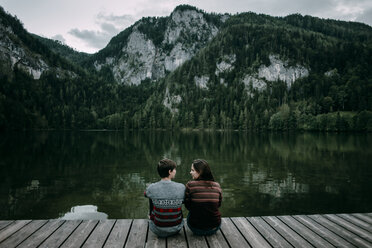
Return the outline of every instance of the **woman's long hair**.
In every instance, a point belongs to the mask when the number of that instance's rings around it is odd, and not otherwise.
[[[207,161],[201,159],[197,159],[192,162],[194,169],[199,173],[199,177],[198,180],[215,181],[212,173],[208,163],[207,162]]]

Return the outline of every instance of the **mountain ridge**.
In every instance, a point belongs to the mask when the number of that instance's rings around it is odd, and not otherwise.
[[[167,17],[144,17],[111,39],[105,48],[92,55],[77,52],[59,43],[35,36],[24,30],[20,21],[2,12],[0,36],[0,56],[3,60],[0,81],[0,129],[57,128],[104,128],[123,129],[164,128],[169,129],[180,128],[260,130],[372,131],[372,62],[371,27],[363,24],[323,19],[295,14],[284,17],[276,17],[250,12],[233,15],[219,14],[209,14],[192,6],[180,5]],[[35,58],[44,60],[48,67],[36,75],[28,67]],[[20,66],[12,64],[12,49],[31,50],[30,55],[18,59]],[[7,30],[7,24],[11,27],[18,27],[19,33],[11,34]],[[32,68],[38,69],[36,61]]]

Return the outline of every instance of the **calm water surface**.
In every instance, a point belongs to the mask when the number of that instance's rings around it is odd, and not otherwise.
[[[243,216],[354,212],[372,212],[372,134],[315,134],[311,133],[287,134],[264,134],[191,132],[55,132],[19,132],[0,134],[0,219],[35,219],[62,218],[75,213],[82,213],[87,218],[147,218],[148,200],[143,197],[143,192],[148,184],[159,180],[156,170],[157,161],[164,157],[172,158],[179,165],[175,181],[186,183],[190,178],[189,172],[192,160],[198,158],[206,159],[210,164],[216,180],[222,185],[224,199],[221,209],[223,216]]]

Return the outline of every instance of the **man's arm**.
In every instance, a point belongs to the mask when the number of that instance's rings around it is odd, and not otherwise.
[[[153,208],[153,203],[151,199],[149,197],[149,219],[151,219],[151,215]]]

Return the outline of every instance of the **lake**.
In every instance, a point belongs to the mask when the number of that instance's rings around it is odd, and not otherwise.
[[[185,183],[192,178],[189,174],[191,163],[195,158],[202,158],[209,162],[216,180],[220,183],[223,190],[223,200],[221,212],[224,217],[270,215],[327,213],[372,212],[372,134],[298,133],[269,133],[257,134],[238,132],[198,132],[142,131],[126,132],[104,131],[43,131],[38,132],[10,132],[0,134],[0,219],[36,219],[69,218],[73,215],[86,219],[125,218],[146,218],[148,209],[148,201],[143,195],[146,186],[159,180],[156,168],[157,162],[164,157],[172,159],[178,164],[175,181]]]

